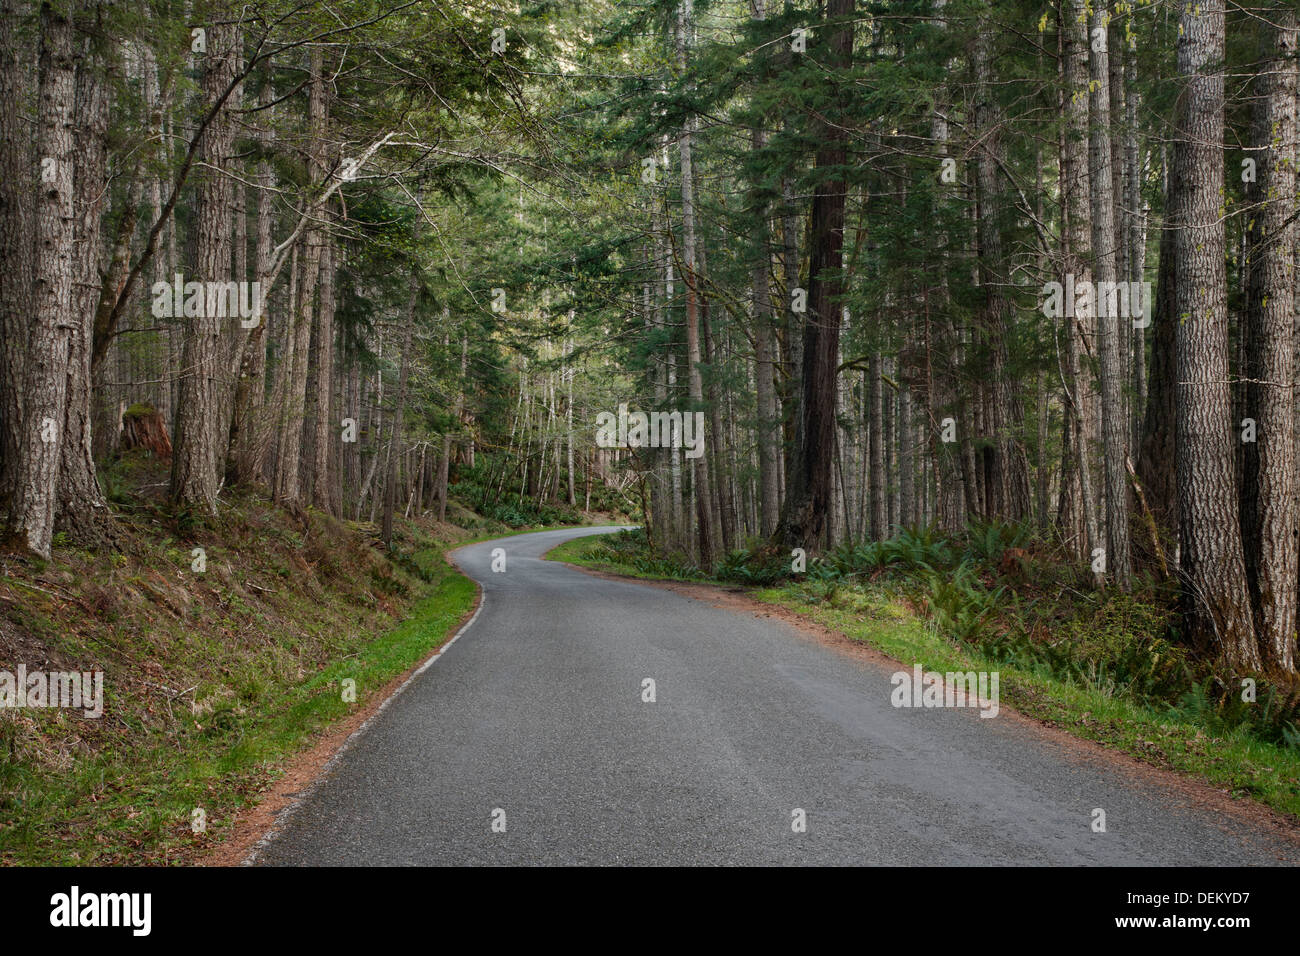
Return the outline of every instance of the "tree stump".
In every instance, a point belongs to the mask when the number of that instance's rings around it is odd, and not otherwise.
[[[160,413],[152,406],[146,403],[136,403],[124,412],[122,420],[122,449],[145,448],[157,458],[168,461],[172,455],[172,446],[165,421]]]

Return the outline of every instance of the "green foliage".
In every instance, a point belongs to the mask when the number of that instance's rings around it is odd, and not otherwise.
[[[698,566],[688,560],[674,556],[657,558],[647,557],[639,557],[633,560],[632,565],[637,571],[647,576],[658,577],[680,580],[698,580],[705,577],[703,573]]]
[[[565,524],[574,525],[583,523],[584,515],[582,511],[563,502],[542,500],[527,494],[520,476],[512,476],[506,469],[508,458],[493,454],[479,454],[474,467],[460,467],[451,484],[451,492],[467,507],[490,519],[514,529]],[[592,508],[597,511],[617,511],[612,494],[602,483],[593,487]]]
[[[556,550],[561,553],[571,550],[574,557],[581,556],[581,563],[606,566],[631,572],[638,576],[679,580],[701,580],[707,577],[694,562],[679,554],[662,555],[651,552],[644,529],[638,528],[607,535],[587,542],[571,542]],[[556,554],[563,561],[569,557]]]
[[[437,578],[437,571],[428,565],[427,560],[421,561],[421,555],[408,553],[403,551],[394,550],[389,554],[389,558],[392,563],[404,570],[414,578],[427,583],[432,583]]]
[[[609,552],[623,558],[630,558],[642,555],[648,549],[648,538],[643,528],[636,528],[601,537],[602,544]]]
[[[732,550],[715,565],[713,576],[719,580],[754,586],[766,586],[791,576],[790,559],[782,556],[782,552],[770,549],[757,551],[743,548]]]
[[[978,577],[974,564],[967,559],[962,561],[953,571],[941,573],[930,571],[925,576],[927,606],[935,625],[943,635],[964,643],[978,643],[986,636],[990,623],[998,612],[1000,602],[1007,589],[1003,586],[992,590],[985,587]]]
[[[964,559],[977,561],[992,565],[997,565],[1007,550],[1024,546],[1033,536],[1032,526],[1027,523],[1017,523],[992,520],[974,520],[966,528]]]
[[[1265,682],[1258,683],[1256,701],[1243,701],[1240,687],[1226,684],[1213,677],[1207,677],[1187,688],[1167,709],[1172,718],[1194,722],[1216,736],[1234,736],[1240,738],[1254,738],[1300,751],[1300,691],[1288,692]]]
[[[955,563],[954,552],[951,542],[941,537],[931,528],[903,529],[897,536],[886,540],[843,544],[826,555],[811,561],[808,575],[817,579],[867,577],[883,572],[927,572],[950,567]]]

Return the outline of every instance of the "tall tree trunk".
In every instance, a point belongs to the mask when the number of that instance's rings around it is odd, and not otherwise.
[[[696,236],[693,159],[692,152],[696,119],[693,114],[687,114],[680,142],[681,183],[683,228],[683,261],[686,304],[686,338],[690,408],[691,414],[704,408],[698,304],[699,278],[696,271]],[[707,454],[701,454],[694,461],[693,471],[697,523],[698,557],[702,567],[710,567],[714,558],[713,515]],[[693,0],[681,0],[678,10],[677,29],[678,65],[683,72],[687,69],[689,49],[693,44]]]
[[[775,529],[780,510],[779,485],[780,420],[777,408],[772,306],[770,284],[770,262],[766,210],[760,210],[761,223],[757,243],[757,253],[752,273],[753,329],[755,348],[755,377],[757,398],[756,434],[759,462],[760,504],[760,530],[764,538],[769,538]],[[755,129],[753,137],[755,151],[762,148],[763,135],[761,130]]]
[[[324,237],[318,224],[322,209],[318,207],[311,211],[313,224],[305,231],[302,276],[298,291],[297,309],[292,321],[292,360],[287,399],[284,406],[277,462],[276,498],[284,502],[298,502],[302,491],[300,481],[311,331]],[[323,169],[321,146],[326,117],[321,57],[319,50],[313,49],[309,61],[310,83],[309,87],[308,126],[312,139],[312,168],[314,180],[320,180]]]
[[[846,161],[846,130],[828,116],[819,122],[816,169],[821,171],[812,200],[808,298],[809,314],[804,327],[802,385],[795,449],[787,476],[787,494],[776,537],[791,547],[813,547],[822,542],[831,501],[831,484],[836,425],[835,412],[839,337],[843,291],[842,252],[847,187],[841,171]],[[824,63],[833,80],[837,70],[846,72],[852,65],[855,0],[826,0],[826,23],[829,27]]]
[[[898,462],[896,438],[897,430],[897,391],[892,387],[883,394],[883,409],[882,434],[884,441],[884,457],[887,499],[887,537],[897,535],[899,528],[900,490],[898,480]],[[885,359],[885,374],[896,380],[897,370],[895,363],[888,355]]]
[[[249,333],[237,375],[231,440],[233,481],[249,485],[261,478],[271,434],[272,419],[263,413],[266,387],[266,355],[269,302],[263,299],[258,322]],[[256,178],[257,188],[255,256],[255,278],[261,283],[269,276],[273,266],[273,194],[274,178],[270,160],[264,157],[258,161]],[[269,152],[273,141],[272,130],[274,87],[268,74],[261,90],[259,106],[268,130],[260,137],[264,152]]]
[[[704,391],[707,408],[706,419],[708,423],[707,446],[710,460],[709,473],[713,501],[711,511],[715,522],[711,540],[724,551],[732,550],[735,540],[735,497],[733,477],[725,467],[725,450],[726,436],[722,415],[723,403],[720,397],[716,370],[725,362],[718,354],[719,346],[714,339],[709,298],[701,293],[699,311],[703,365],[711,370],[710,379]],[[698,276],[708,276],[708,268],[704,247],[702,243],[696,253]]]
[[[1243,530],[1245,557],[1261,650],[1269,663],[1286,673],[1296,671],[1297,526],[1295,420],[1291,385],[1295,376],[1294,331],[1296,231],[1292,220],[1296,202],[1297,12],[1277,9],[1260,26],[1262,34],[1260,71],[1256,75],[1253,137],[1258,174],[1248,193],[1251,210],[1247,233],[1247,416],[1256,421],[1256,442],[1245,444]]]
[[[395,412],[387,443],[387,472],[385,481],[384,500],[381,535],[386,549],[392,550],[394,508],[396,499],[398,462],[405,411],[410,364],[410,352],[420,287],[416,266],[412,262],[409,298],[402,331],[399,378]]]
[[[440,457],[437,481],[437,492],[439,504],[438,521],[446,521],[446,511],[450,462],[453,445],[452,437],[449,432],[443,436],[442,453]],[[465,401],[465,383],[468,370],[468,331],[463,331],[459,383],[454,418],[459,428],[464,413]]]
[[[340,513],[336,503],[338,495],[331,482],[335,434],[339,426],[333,416],[334,317],[335,311],[334,254],[332,237],[326,232],[323,238],[316,334],[315,339],[317,376],[314,400],[315,404],[311,501],[316,507],[336,516]]]
[[[565,358],[563,372],[566,388],[566,411],[565,415],[566,447],[567,501],[571,508],[576,507],[575,464],[575,440],[573,423],[574,383],[574,370],[572,364],[573,341],[570,333],[565,340]],[[569,323],[571,328],[574,313],[570,312]],[[464,374],[464,354],[462,360],[462,382]]]
[[[913,405],[910,378],[904,376],[898,402],[898,444],[900,509],[898,522],[900,529],[909,528],[919,523],[915,500],[915,459]]]
[[[214,303],[206,300],[199,316],[186,319],[177,405],[170,493],[173,502],[214,514],[219,484],[219,447],[217,403],[223,398],[221,363],[221,337],[230,319],[217,318]],[[234,125],[227,108],[223,107],[202,135],[200,150],[201,171],[196,210],[196,282],[225,283],[231,278],[232,182],[222,171],[233,149]],[[215,106],[235,77],[240,32],[234,24],[217,23],[207,28],[207,47],[201,84],[205,105]]]
[[[883,391],[881,357],[877,351],[870,356],[866,382],[869,456],[868,466],[869,478],[869,503],[870,523],[869,532],[872,540],[879,541],[887,537],[886,523],[884,430],[883,421]]]
[[[267,412],[256,427],[260,436],[264,427],[266,453],[262,458],[265,477],[274,497],[278,498],[283,467],[279,452],[284,434],[297,337],[294,318],[297,314],[298,291],[301,279],[300,261],[303,242],[301,238],[294,242],[288,265],[289,279],[284,294],[284,320],[276,332],[273,351],[268,348],[268,357],[274,353],[275,363],[271,373],[271,383]]]
[[[987,341],[990,364],[988,378],[991,391],[989,431],[993,441],[990,513],[1012,520],[1024,519],[1029,509],[1028,468],[1021,441],[1024,413],[1018,390],[1008,377],[1008,340],[1011,334],[1012,306],[1003,288],[1008,270],[1004,258],[999,213],[1003,206],[1001,179],[1001,112],[994,98],[991,71],[992,50],[991,23],[983,19],[976,39],[974,65],[977,81],[976,126],[983,142],[977,159],[978,261],[979,282],[983,293],[982,329]]]
[[[1128,235],[1126,244],[1129,250],[1127,279],[1131,282],[1143,282],[1146,257],[1146,217],[1142,189],[1142,171],[1137,131],[1138,103],[1136,38],[1132,37],[1121,54],[1125,57],[1125,106],[1124,177]],[[1131,332],[1132,373],[1133,389],[1131,405],[1132,430],[1131,447],[1135,459],[1140,453],[1147,390],[1145,332],[1149,319],[1149,315],[1133,325]],[[1144,295],[1144,305],[1149,311],[1151,304]]]
[[[1125,374],[1121,356],[1118,305],[1098,295],[1093,298],[1098,317],[1106,502],[1106,567],[1121,590],[1130,590],[1132,577],[1129,537],[1127,466],[1129,428],[1122,397]],[[1106,44],[1095,40],[1091,46],[1090,127],[1090,185],[1092,205],[1091,230],[1095,279],[1112,289],[1119,278],[1116,251],[1118,245],[1114,214],[1115,192],[1113,178],[1109,73],[1109,57]],[[1104,42],[1109,14],[1104,0],[1093,0],[1093,36]]]
[[[36,211],[32,317],[26,358],[23,394],[25,403],[11,520],[14,532],[29,551],[47,560],[50,556],[57,491],[57,477],[64,435],[70,328],[67,318],[72,307],[74,275],[74,120],[75,84],[73,28],[69,17],[48,2],[42,4],[39,64],[37,152],[41,172]]]
[[[671,550],[688,545],[688,537],[685,533],[686,510],[684,489],[682,477],[682,457],[676,449],[671,449],[669,457],[671,516],[669,524],[672,529],[671,540],[666,542]],[[675,346],[671,331],[666,346],[665,388],[668,399],[672,404],[680,404],[679,397],[680,391],[677,381],[677,364]],[[672,327],[669,321],[669,305],[674,299],[674,272],[672,258],[664,254],[665,280],[664,319],[667,326]],[[602,465],[608,460],[608,456],[602,456]]]
[[[92,451],[92,426],[91,358],[95,321],[100,301],[100,226],[109,185],[107,174],[107,134],[109,118],[108,66],[98,39],[85,39],[76,81],[77,129],[74,138],[75,167],[74,204],[74,282],[70,323],[66,399],[58,484],[56,526],[84,545],[102,545],[113,537],[113,525],[108,506],[98,483]],[[87,29],[97,34],[102,24],[87,23]]]
[[[1089,105],[1088,24],[1084,0],[1069,0],[1061,7],[1061,28],[1063,43],[1064,108],[1063,151],[1061,160],[1062,194],[1065,221],[1063,273],[1073,276],[1075,287],[1092,280],[1091,266],[1090,183],[1088,164],[1089,128]],[[1092,321],[1088,316],[1067,318],[1070,404],[1076,432],[1072,445],[1078,476],[1087,554],[1101,546],[1093,489],[1091,456],[1095,435],[1095,403],[1090,373],[1083,367],[1091,341]]]
[[[375,401],[370,433],[373,438],[374,450],[365,474],[361,482],[356,498],[354,520],[360,520],[367,500],[371,493],[372,485],[382,453],[380,442],[384,437],[383,426],[383,376],[381,367],[375,372]],[[376,329],[376,355],[381,361],[383,357],[383,339],[382,332]]]
[[[666,408],[668,399],[667,378],[667,357],[670,350],[665,322],[668,297],[665,277],[670,266],[666,249],[666,236],[661,198],[657,194],[651,198],[651,226],[653,239],[650,245],[649,287],[646,291],[648,320],[651,324],[651,335],[656,347],[651,349],[649,370],[653,398],[657,408]],[[669,448],[666,456],[662,448],[655,453],[658,466],[654,471],[652,540],[654,547],[663,553],[673,549],[672,536],[676,534],[672,490],[672,461],[675,453]]]
[[[759,461],[759,530],[765,539],[773,535],[779,515],[779,433],[780,424],[777,411],[773,317],[770,282],[771,256],[769,245],[769,211],[761,196],[761,186],[756,186],[751,196],[752,214],[758,219],[752,273],[752,306],[755,359],[755,381],[757,397],[756,438]],[[761,117],[751,131],[752,152],[760,154],[766,146],[766,135]],[[756,22],[767,18],[767,0],[752,0],[752,15]]]
[[[800,285],[800,258],[798,232],[798,220],[792,176],[788,174],[782,177],[782,202],[780,258],[785,289],[782,330],[780,337],[782,373],[778,381],[779,404],[782,414],[782,439],[783,453],[779,461],[781,470],[780,481],[782,508],[787,497],[794,456],[797,452],[796,439],[802,418],[801,405],[802,401],[803,351],[805,315],[794,311],[792,291]]]
[[[6,507],[15,487],[23,438],[22,422],[24,365],[32,301],[35,197],[38,191],[32,175],[32,136],[26,117],[32,103],[33,49],[22,32],[31,25],[31,4],[26,0],[0,0],[0,262],[4,263],[4,281],[0,283],[0,510]]]
[[[1253,630],[1238,515],[1238,498],[1233,479],[1233,456],[1228,377],[1228,330],[1223,193],[1224,74],[1225,16],[1221,0],[1208,0],[1182,9],[1179,19],[1178,72],[1185,84],[1178,101],[1174,149],[1178,156],[1169,201],[1177,226],[1174,251],[1177,258],[1177,474],[1184,601],[1185,634],[1195,646],[1214,653],[1224,665],[1237,670],[1257,670],[1261,663]]]

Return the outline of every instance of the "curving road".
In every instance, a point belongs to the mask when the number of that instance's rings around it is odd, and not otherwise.
[[[740,613],[654,587],[598,578],[539,557],[568,537],[609,532],[609,528],[543,532],[466,546],[453,557],[483,587],[484,605],[457,641],[372,720],[254,853],[255,863],[278,865],[579,864],[1272,864],[1299,861],[1297,844],[1271,830],[1195,804],[1182,788],[1069,753],[1022,721],[980,718],[976,709],[895,709],[890,702],[890,668],[850,658],[798,633],[776,619]],[[1092,832],[1092,809],[1105,809],[1107,833]],[[506,552],[505,572],[490,570],[495,547]],[[655,702],[642,701],[644,679],[655,680]],[[806,814],[806,832],[793,830],[795,808]]]

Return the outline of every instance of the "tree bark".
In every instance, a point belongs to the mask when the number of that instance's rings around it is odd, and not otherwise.
[[[819,143],[815,165],[819,176],[812,201],[808,301],[809,313],[804,327],[801,396],[795,449],[787,476],[787,494],[776,537],[789,547],[815,547],[823,541],[831,500],[831,486],[836,425],[835,415],[841,301],[843,296],[842,251],[847,187],[842,170],[846,160],[846,133],[844,127],[828,118],[821,120],[816,138]],[[827,37],[825,65],[832,74],[851,68],[854,33],[855,0],[827,0],[825,24],[832,25]]]
[[[879,541],[887,537],[885,491],[886,492],[883,411],[883,393],[881,355],[874,351],[869,358],[866,387],[867,395],[867,415],[869,455],[868,467],[869,477],[869,503],[870,523],[869,532],[872,540]]]
[[[42,4],[39,63],[37,157],[41,174],[36,210],[32,316],[25,367],[23,394],[25,403],[11,520],[13,531],[27,549],[46,560],[50,558],[57,493],[57,474],[62,451],[74,277],[74,122],[75,82],[73,26],[68,16],[48,2]]]
[[[1131,283],[1144,281],[1146,254],[1146,214],[1142,192],[1142,171],[1137,133],[1139,93],[1137,86],[1137,64],[1136,39],[1127,44],[1122,54],[1125,59],[1125,93],[1124,180],[1128,249],[1128,279]],[[1133,324],[1130,337],[1133,391],[1131,402],[1132,433],[1131,442],[1132,454],[1136,458],[1140,453],[1147,389],[1145,336],[1147,321]]]
[[[698,304],[698,276],[696,272],[695,202],[694,198],[693,145],[696,117],[688,112],[680,140],[681,184],[683,227],[683,261],[686,304],[686,340],[688,371],[688,391],[691,415],[704,408]],[[698,558],[702,567],[709,568],[714,558],[713,513],[711,498],[708,454],[702,454],[694,460],[693,471],[697,524]],[[677,29],[678,65],[683,72],[686,68],[694,31],[693,0],[681,0],[678,10]]]
[[[32,139],[26,117],[32,103],[32,79],[35,62],[23,32],[32,25],[31,4],[25,0],[0,0],[0,262],[4,262],[4,281],[0,283],[0,508],[6,508],[15,486],[23,437],[22,425],[24,365],[32,300],[35,198],[37,191],[32,174]]]
[[[298,503],[302,493],[300,478],[302,469],[303,441],[311,332],[324,236],[318,224],[323,207],[316,203],[309,213],[310,224],[305,231],[302,272],[298,293],[297,309],[292,321],[292,360],[287,397],[283,411],[277,460],[276,499],[288,503]],[[314,181],[320,181],[323,166],[321,141],[325,130],[326,112],[320,51],[313,49],[309,61],[310,82],[309,89],[308,124],[312,141],[311,167]]]
[[[223,398],[221,337],[229,320],[216,317],[212,302],[206,300],[199,316],[186,318],[173,445],[174,450],[170,492],[172,502],[215,515],[220,473],[221,437],[217,434],[220,417],[217,403]],[[231,267],[231,208],[234,188],[223,170],[233,149],[234,125],[228,109],[223,106],[203,133],[199,152],[203,166],[196,207],[196,280],[203,283],[229,282]],[[240,32],[234,24],[217,23],[207,28],[208,47],[201,84],[205,105],[216,106],[235,78]]]
[[[1098,315],[1105,476],[1106,568],[1122,591],[1130,590],[1132,579],[1129,536],[1127,461],[1129,429],[1123,402],[1124,369],[1121,357],[1118,305],[1097,295],[1093,299]],[[1095,279],[1112,289],[1119,278],[1116,250],[1118,245],[1114,213],[1115,192],[1113,179],[1109,72],[1109,56],[1105,42],[1093,41],[1090,59],[1090,184],[1092,205],[1091,230]],[[1106,37],[1107,8],[1105,0],[1093,0],[1093,37]]]
[[[1286,673],[1296,671],[1297,526],[1295,420],[1291,385],[1295,376],[1294,328],[1296,230],[1292,218],[1296,205],[1297,12],[1277,9],[1262,25],[1261,62],[1256,78],[1253,137],[1258,174],[1248,190],[1250,218],[1247,224],[1246,415],[1256,422],[1256,441],[1244,443],[1245,460],[1242,520],[1246,564],[1261,651],[1269,663]]]
[[[381,536],[386,549],[392,550],[394,508],[396,499],[399,444],[403,428],[410,364],[410,353],[416,310],[420,289],[416,265],[411,263],[410,292],[402,332],[398,389],[395,412],[387,443],[387,470],[385,485]]]
[[[977,184],[979,282],[983,295],[982,330],[986,338],[989,360],[988,379],[991,395],[988,431],[993,441],[989,513],[1014,521],[1022,520],[1029,511],[1028,467],[1020,440],[1024,424],[1023,406],[1017,389],[1008,377],[1008,340],[1011,334],[1012,306],[1002,286],[1006,271],[999,213],[1003,205],[1000,167],[1002,158],[1000,128],[1003,121],[992,90],[991,64],[992,54],[991,23],[984,19],[977,34],[974,61],[977,83],[976,126],[983,141],[976,164]]]
[[[109,185],[107,174],[107,135],[109,119],[108,63],[97,39],[85,39],[75,84],[77,127],[74,137],[75,168],[74,203],[74,282],[70,320],[66,402],[60,459],[56,527],[83,545],[102,546],[113,538],[114,530],[109,508],[98,483],[92,449],[92,413],[91,360],[95,322],[101,295],[100,264],[100,226]],[[88,22],[87,28],[97,33],[101,24]]]
[[[258,321],[248,335],[237,376],[231,439],[233,480],[240,484],[251,484],[261,479],[270,435],[270,422],[263,412],[266,381],[266,336],[270,302],[264,299]],[[255,255],[254,271],[256,279],[261,283],[272,270],[273,191],[274,179],[271,163],[265,155],[258,161],[256,179],[257,189]],[[274,87],[268,71],[259,99],[259,106],[267,124],[266,132],[261,135],[262,150],[267,154],[273,143]]]
[[[752,277],[752,299],[755,375],[757,398],[756,439],[759,461],[759,526],[761,535],[766,539],[773,535],[779,516],[779,420],[777,408],[772,304],[770,282],[771,257],[769,247],[769,210],[760,197],[760,188],[754,188],[752,199],[752,213],[758,221]],[[751,130],[752,151],[759,153],[766,147],[766,134],[761,120]],[[767,14],[767,0],[753,0],[752,9],[753,20],[764,21]]]
[[[1190,642],[1235,670],[1257,670],[1260,664],[1245,573],[1234,472],[1228,377],[1228,329],[1223,198],[1224,73],[1225,20],[1223,0],[1210,0],[1183,8],[1179,16],[1178,72],[1185,84],[1178,101],[1174,149],[1178,155],[1169,200],[1177,226],[1174,251],[1177,258],[1177,470],[1185,633]]]
[[[335,310],[334,291],[334,257],[332,237],[327,233],[323,236],[315,343],[317,374],[314,400],[315,404],[311,501],[316,507],[335,516],[339,516],[338,495],[330,477],[335,473],[331,465],[334,455],[334,440],[338,426],[333,416],[334,321]]]
[[[1084,0],[1070,0],[1061,6],[1061,30],[1063,43],[1064,115],[1061,167],[1065,228],[1063,234],[1063,274],[1072,275],[1076,286],[1092,280],[1091,265],[1092,256],[1089,205],[1091,190],[1088,165],[1089,121],[1088,25]],[[1096,516],[1097,502],[1093,493],[1092,448],[1096,436],[1095,403],[1090,373],[1084,366],[1092,334],[1092,320],[1087,317],[1074,316],[1065,320],[1067,335],[1069,409],[1075,433],[1071,445],[1078,478],[1086,556],[1102,545]]]

